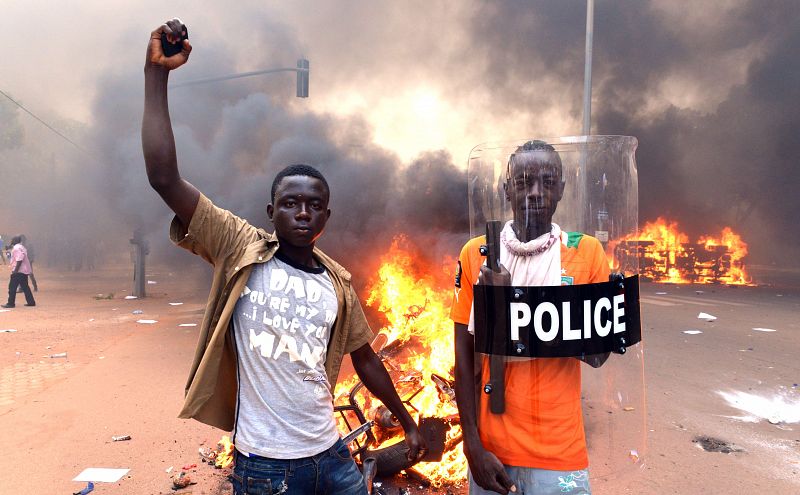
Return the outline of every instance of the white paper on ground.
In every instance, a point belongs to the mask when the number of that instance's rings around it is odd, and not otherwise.
[[[704,332],[697,330],[685,330],[687,331],[683,331],[683,333],[693,335],[700,334]]]
[[[755,331],[768,332],[776,332],[776,330],[775,329],[756,327],[755,327],[751,329]]]
[[[178,306],[184,304],[181,302],[170,302],[169,305],[174,306]]]
[[[71,481],[100,482],[106,482],[111,483],[119,481],[123,476],[129,472],[129,469],[105,468],[87,468]]]
[[[124,299],[129,300],[134,299],[138,299],[138,297],[136,296],[128,295],[127,297],[126,295]]]
[[[700,312],[698,316],[698,319],[704,319],[710,321],[716,320],[718,318],[717,317],[704,312]]]
[[[657,292],[654,294],[659,295],[667,295],[667,292]]]
[[[184,323],[177,325],[180,327],[194,327],[198,325],[195,323]]]
[[[148,279],[147,284],[152,285],[158,284],[157,283],[157,281],[149,280]]]
[[[141,319],[136,321],[136,322],[142,324],[152,324],[157,323],[157,320],[147,319]]]
[[[15,329],[0,329],[0,333],[10,333],[17,332],[17,330]]]
[[[0,313],[4,312],[8,312],[12,310],[10,309],[0,309]]]

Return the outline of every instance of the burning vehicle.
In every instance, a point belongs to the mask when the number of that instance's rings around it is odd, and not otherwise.
[[[747,244],[729,227],[725,227],[719,236],[703,236],[696,242],[690,242],[688,236],[679,230],[677,223],[658,218],[655,222],[647,222],[644,227],[638,234],[630,235],[608,245],[607,255],[612,261],[612,268],[625,269],[623,260],[637,259],[640,273],[643,279],[655,282],[686,284],[694,283],[707,284],[751,285],[752,281],[745,269],[744,259],[748,253]]]

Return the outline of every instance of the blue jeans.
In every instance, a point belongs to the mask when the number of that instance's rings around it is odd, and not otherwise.
[[[516,495],[591,495],[588,470],[566,471],[557,471],[533,468],[519,467],[504,465],[506,471],[516,487]],[[471,473],[468,473],[469,485],[469,495],[496,495],[496,492],[488,491],[480,487],[474,482]]]
[[[271,459],[253,455],[248,457],[236,451],[234,455],[234,468],[230,478],[236,495],[366,495],[367,491],[363,478],[354,461],[347,446],[339,439],[332,447],[314,456],[297,459]]]

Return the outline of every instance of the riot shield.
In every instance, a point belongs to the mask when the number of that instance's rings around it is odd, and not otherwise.
[[[462,268],[473,284],[473,304],[469,328],[475,335],[476,364],[481,370],[477,401],[480,434],[483,445],[505,464],[563,471],[588,470],[593,481],[630,475],[643,465],[646,445],[644,367],[638,292],[638,262],[634,249],[621,250],[626,258],[613,257],[614,242],[638,231],[638,188],[635,155],[637,139],[626,136],[577,136],[548,139],[482,144],[472,149],[468,165],[471,241],[465,248],[476,266]]]

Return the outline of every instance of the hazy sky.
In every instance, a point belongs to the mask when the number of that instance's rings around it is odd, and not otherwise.
[[[383,238],[401,226],[458,240],[465,218],[461,171],[471,148],[482,141],[579,134],[581,122],[585,1],[576,0],[543,1],[376,2],[372,1],[216,2],[6,1],[0,21],[0,87],[88,150],[96,159],[89,160],[20,112],[1,105],[0,135],[19,135],[19,147],[0,145],[0,164],[5,178],[19,178],[16,163],[29,162],[23,183],[3,180],[0,213],[6,215],[22,201],[31,205],[0,229],[52,229],[100,211],[105,215],[94,224],[127,232],[136,224],[163,237],[169,214],[146,185],[139,140],[144,52],[150,30],[174,15],[188,24],[194,49],[189,64],[171,76],[174,81],[295,64],[300,55],[311,60],[310,99],[294,99],[294,74],[282,74],[170,92],[182,173],[218,202],[252,219],[263,218],[264,194],[275,171],[287,162],[309,161],[333,175],[336,227],[346,239],[372,232]],[[792,0],[694,2],[669,0],[596,0],[593,134],[630,134],[639,137],[640,220],[651,220],[661,213],[676,219],[693,235],[731,225],[744,234],[758,263],[798,261],[800,238],[796,228],[800,107],[800,4]],[[342,206],[362,214],[343,218]],[[419,214],[430,205],[438,214]]]

